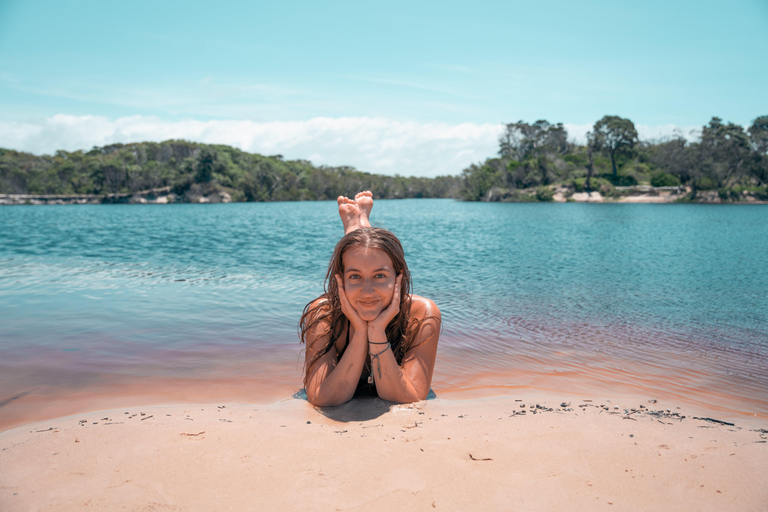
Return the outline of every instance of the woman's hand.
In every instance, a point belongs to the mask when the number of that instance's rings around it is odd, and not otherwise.
[[[351,304],[348,299],[345,292],[342,279],[340,275],[336,273],[335,277],[337,285],[342,311],[356,332],[365,333],[368,328],[368,322],[362,319],[355,308]]]
[[[372,321],[368,322],[368,335],[370,341],[376,333],[385,333],[386,328],[392,320],[396,317],[400,310],[400,295],[402,274],[399,274],[396,279],[395,284],[395,288],[390,305],[384,310]],[[387,341],[385,335],[383,341]]]

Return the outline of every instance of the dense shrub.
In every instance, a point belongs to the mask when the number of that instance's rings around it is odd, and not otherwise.
[[[635,177],[630,175],[620,175],[614,176],[610,174],[606,174],[602,176],[602,177],[609,182],[614,186],[620,186],[624,187],[637,185],[637,181]]]
[[[586,178],[577,178],[572,181],[572,185],[575,191],[578,192],[584,192],[585,188]]]
[[[585,167],[588,163],[588,159],[587,155],[583,154],[568,154],[563,157],[564,161],[573,165],[577,167]]]
[[[554,191],[546,187],[538,187],[535,194],[537,201],[548,202],[553,201]]]
[[[595,191],[608,190],[613,191],[614,189],[611,183],[606,179],[602,177],[592,177],[590,180],[590,190],[597,190]],[[587,191],[586,186],[586,178],[577,178],[572,181],[573,188],[577,192],[582,192]]]
[[[680,180],[675,176],[663,171],[657,171],[652,174],[651,179],[651,185],[655,187],[680,186]]]
[[[707,176],[701,176],[696,182],[696,187],[700,190],[712,190],[718,188],[718,184],[717,181]]]
[[[724,188],[718,188],[718,194],[721,200],[726,201],[731,201],[740,199],[740,193],[736,190]]]

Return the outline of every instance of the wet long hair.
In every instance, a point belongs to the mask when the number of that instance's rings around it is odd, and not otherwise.
[[[403,247],[397,237],[389,231],[379,228],[369,227],[355,230],[342,237],[335,247],[325,279],[324,294],[306,305],[299,323],[300,338],[302,343],[307,343],[307,332],[315,331],[318,339],[327,336],[326,344],[314,351],[314,356],[305,360],[304,377],[305,386],[312,367],[321,357],[330,351],[350,323],[342,311],[337,282],[334,275],[344,275],[343,255],[350,248],[369,248],[381,250],[387,254],[392,262],[395,275],[403,274],[400,285],[400,311],[385,329],[386,336],[398,363],[402,364],[403,358],[410,348],[420,329],[421,321],[410,318],[411,300],[411,277],[405,259]]]

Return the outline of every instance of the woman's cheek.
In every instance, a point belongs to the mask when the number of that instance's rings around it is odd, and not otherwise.
[[[387,304],[387,308],[391,303],[394,296],[395,286],[394,282],[387,286],[387,295],[386,293],[387,298],[386,302]]]

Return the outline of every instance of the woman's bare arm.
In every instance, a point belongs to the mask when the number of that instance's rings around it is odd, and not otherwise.
[[[356,389],[366,359],[367,341],[367,334],[365,330],[355,332],[353,328],[350,337],[350,343],[339,360],[335,346],[316,361],[309,372],[305,388],[309,402],[317,406],[336,406],[345,403],[351,399]],[[325,326],[319,325],[311,329],[306,338],[307,348],[306,360],[312,360],[317,352],[327,345],[331,333],[322,335]]]
[[[369,331],[370,349],[373,354],[380,353],[379,357],[372,357],[371,364],[378,395],[383,399],[397,403],[409,403],[426,399],[430,388],[437,351],[440,329],[441,318],[439,309],[431,300],[413,295],[411,303],[411,316],[423,322],[411,349],[405,355],[402,366],[398,365],[391,348],[382,352],[385,346],[374,343],[387,340],[383,332],[377,333]]]

